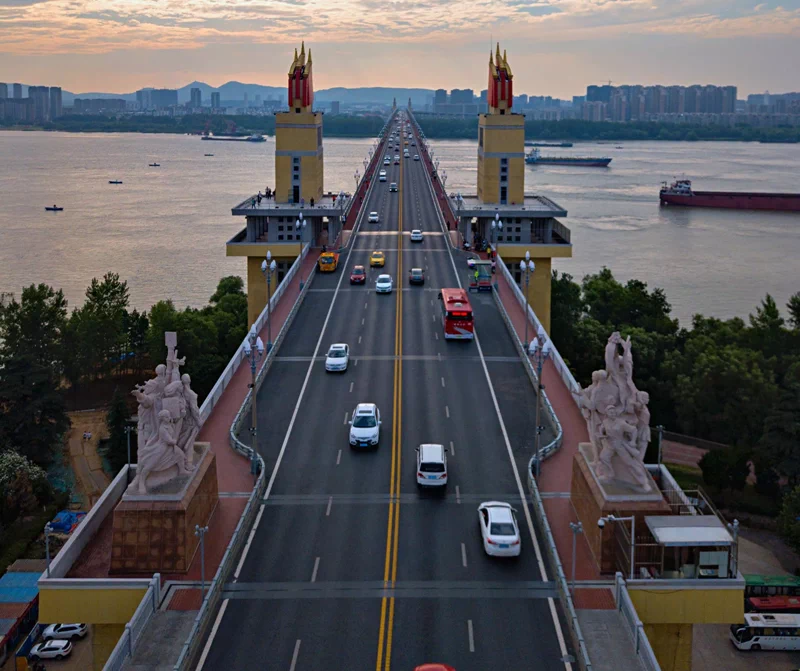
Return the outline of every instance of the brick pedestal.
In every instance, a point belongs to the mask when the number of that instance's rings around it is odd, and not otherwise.
[[[218,502],[218,489],[215,457],[211,449],[207,449],[187,487],[176,495],[155,495],[148,497],[124,497],[114,510],[110,574],[187,572],[200,541],[193,532],[196,524],[203,526],[208,523]]]
[[[639,494],[631,493],[629,500],[619,494],[609,495],[597,480],[580,448],[573,458],[572,478],[570,498],[577,517],[583,523],[583,531],[593,556],[595,563],[601,574],[613,574],[617,569],[614,539],[614,525],[625,524],[630,532],[630,522],[606,524],[602,530],[597,523],[599,518],[609,514],[621,517],[634,516],[637,539],[647,529],[644,520],[645,516],[672,514],[670,507],[664,500],[657,486],[653,482],[654,490],[649,494]]]

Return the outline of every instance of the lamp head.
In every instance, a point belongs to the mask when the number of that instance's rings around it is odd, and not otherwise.
[[[271,252],[269,249],[266,254],[266,259],[268,263],[272,258]]]
[[[262,272],[266,272],[267,264],[266,260],[263,260],[261,266],[261,268]]]
[[[528,349],[529,353],[531,356],[536,355],[537,352],[539,347],[539,343],[538,340],[534,339],[529,343],[529,347]]]
[[[597,524],[600,529],[603,529],[605,526],[606,520],[602,517],[598,519]]]
[[[529,251],[526,251],[525,256],[525,260],[528,261],[530,260],[530,255]]]
[[[252,349],[249,340],[245,339],[243,346],[244,353],[248,356],[250,356]]]
[[[264,344],[261,338],[257,336],[256,343],[256,348],[259,354],[263,354],[264,352]]]
[[[542,354],[546,359],[550,356],[553,347],[551,341],[548,339],[544,344],[542,347]]]
[[[544,340],[547,336],[546,332],[541,323],[537,329],[537,335],[540,339]]]
[[[270,264],[270,269],[273,273],[276,269],[276,263],[273,259]]]
[[[522,272],[525,272],[526,270],[526,265],[524,261],[522,259],[520,262],[520,268]]]

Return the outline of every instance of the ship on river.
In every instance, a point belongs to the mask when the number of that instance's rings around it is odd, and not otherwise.
[[[754,210],[785,211],[800,212],[800,193],[729,192],[715,191],[694,191],[690,179],[679,179],[670,184],[663,181],[660,192],[660,204],[693,207]]]
[[[207,141],[225,141],[248,142],[265,142],[266,138],[260,134],[255,134],[248,136],[226,136],[204,135],[200,139]]]
[[[526,163],[530,164],[593,167],[607,167],[613,159],[607,157],[550,157],[542,156],[538,149],[534,148],[525,158]]]

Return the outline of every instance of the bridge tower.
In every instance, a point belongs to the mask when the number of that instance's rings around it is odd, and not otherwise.
[[[490,241],[524,293],[527,285],[527,300],[546,329],[550,329],[551,276],[552,258],[573,256],[569,229],[555,218],[568,215],[565,210],[546,197],[525,193],[524,115],[513,112],[513,74],[505,51],[501,52],[499,42],[493,55],[490,51],[488,66],[487,112],[479,115],[477,197],[458,194],[450,200],[454,211],[458,213],[459,228],[464,238],[471,242],[476,234]],[[535,263],[535,272],[522,274],[519,265],[526,255]]]
[[[311,49],[306,57],[304,42],[299,55],[296,50],[288,73],[288,111],[277,113],[275,123],[275,155],[276,203],[289,203],[310,202],[312,198],[319,203],[323,194],[323,166],[322,113],[313,111],[313,90]]]
[[[397,109],[397,104],[396,97],[393,98],[392,109],[392,113],[394,113]]]

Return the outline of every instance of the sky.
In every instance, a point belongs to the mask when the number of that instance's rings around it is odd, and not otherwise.
[[[485,89],[490,45],[499,40],[515,76],[515,92],[566,98],[584,93],[587,84],[713,84],[738,86],[740,97],[767,90],[774,93],[800,90],[800,0],[767,1],[737,0],[0,0],[0,81],[63,87],[73,92],[127,93],[146,86],[174,88],[199,80],[216,87],[230,80],[283,87],[294,49],[303,38],[314,54],[314,88],[369,86]]]

